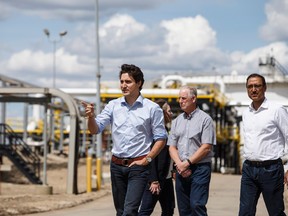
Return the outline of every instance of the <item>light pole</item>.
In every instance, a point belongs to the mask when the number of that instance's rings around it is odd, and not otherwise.
[[[56,82],[55,84],[56,80],[56,44],[61,41],[63,36],[64,36],[69,32],[65,31],[59,33],[60,38],[56,39],[51,40],[50,35],[50,31],[47,29],[45,29],[43,30],[49,41],[50,42],[53,44],[53,88],[57,87],[56,86]]]
[[[53,77],[52,82],[53,80],[53,86],[51,87],[55,88],[56,86],[56,47],[57,43],[61,41],[64,36],[69,32],[65,31],[59,33],[59,38],[57,39],[51,39],[50,36],[50,31],[46,28],[43,30],[49,41],[50,42],[53,44]],[[54,119],[54,111],[52,106],[51,113],[51,117],[50,121],[51,123],[51,134],[53,150],[55,150],[55,135],[54,128],[55,124]],[[61,126],[60,130],[61,132],[60,136],[60,140],[63,138],[63,120],[62,122],[63,115],[61,115]],[[60,142],[60,152],[62,153],[63,148],[61,140]],[[52,103],[54,103],[54,99],[52,97]]]
[[[96,59],[96,87],[97,92],[96,99],[96,115],[100,114],[101,108],[100,104],[101,102],[101,94],[100,81],[101,77],[100,68],[100,54],[99,35],[99,5],[98,0],[95,0],[95,28],[96,32],[95,37]],[[100,133],[98,134],[97,135],[97,188],[99,191],[101,187],[102,171],[102,134]]]

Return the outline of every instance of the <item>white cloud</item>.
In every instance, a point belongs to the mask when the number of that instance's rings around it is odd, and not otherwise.
[[[43,71],[44,68],[45,70],[45,65],[47,65],[47,61],[48,57],[46,54],[41,51],[32,52],[31,50],[24,50],[17,53],[13,54],[10,58],[7,63],[7,69],[11,71],[30,70],[33,68],[33,72],[35,70],[39,71]]]
[[[190,17],[184,18],[180,18],[172,20],[163,21],[161,25],[168,30],[168,34],[166,36],[166,43],[169,44],[169,51],[175,55],[181,54],[180,55],[197,52],[198,51],[210,47],[214,47],[216,43],[216,33],[209,25],[208,21],[202,16],[199,15],[194,18]]]
[[[117,14],[113,16],[107,22],[103,24],[99,33],[99,36],[110,42],[112,46],[117,46],[117,45],[132,39],[144,33],[146,28],[144,24],[139,23],[132,17],[127,15],[123,15]]]
[[[23,51],[13,54],[10,58],[6,63],[2,63],[5,69],[9,74],[13,74],[13,77],[17,77],[24,81],[34,84],[42,86],[47,86],[47,82],[48,84],[52,78],[53,74],[53,53],[45,53],[41,51],[37,51],[33,52],[30,50],[23,50]],[[80,80],[76,77],[89,80],[93,70],[93,64],[84,64],[79,61],[78,56],[63,52],[65,51],[61,48],[55,51],[55,71],[57,79],[61,79],[62,76],[64,81],[76,79],[78,83]],[[58,80],[59,86],[62,83]]]
[[[288,39],[288,28],[286,27],[288,22],[288,0],[273,0],[270,2],[266,4],[265,10],[267,18],[267,23],[260,29],[260,33],[263,38],[269,41],[286,40]]]

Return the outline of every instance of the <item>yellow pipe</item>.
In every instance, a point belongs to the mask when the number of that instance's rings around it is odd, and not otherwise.
[[[92,191],[92,179],[91,181],[92,177],[92,157],[87,157],[86,160],[86,174],[87,176],[86,175],[87,190],[86,188],[87,192],[88,193]]]
[[[97,158],[96,165],[97,169],[96,169],[97,171],[97,175],[96,173],[97,177],[96,180],[97,190],[100,190],[101,188],[102,172],[102,162],[101,158]]]

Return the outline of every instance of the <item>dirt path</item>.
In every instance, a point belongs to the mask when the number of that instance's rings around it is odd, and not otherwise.
[[[40,185],[33,185],[12,165],[12,172],[2,172],[0,178],[0,216],[9,215],[21,215],[29,213],[38,212],[49,211],[52,209],[60,209],[70,207],[91,201],[110,193],[110,185],[104,183],[100,191],[96,191],[96,180],[92,178],[92,193],[86,193],[86,158],[80,158],[78,165],[78,195],[70,195],[66,194],[67,176],[68,158],[62,156],[58,156],[50,154],[47,159],[47,180],[48,186]],[[46,191],[47,187],[52,188],[52,195],[42,194],[42,191]],[[109,172],[109,165],[103,165],[103,172]],[[96,162],[93,161],[92,169],[95,173]],[[4,158],[4,164],[12,164],[8,160]],[[43,173],[41,173],[42,177]]]

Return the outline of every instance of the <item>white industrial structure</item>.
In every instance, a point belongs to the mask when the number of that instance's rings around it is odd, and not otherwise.
[[[229,105],[234,106],[239,111],[239,115],[241,115],[241,111],[243,107],[247,107],[251,102],[247,95],[245,84],[246,84],[246,79],[248,75],[238,75],[237,71],[232,71],[231,75],[201,76],[190,76],[190,77],[178,75],[172,75],[162,76],[159,82],[153,84],[154,88],[150,87],[143,88],[142,93],[150,95],[161,95],[166,96],[177,95],[178,91],[174,86],[191,85],[196,86],[200,88],[204,85],[212,85],[225,95]],[[259,58],[259,71],[255,71],[255,73],[260,73],[265,77],[267,85],[266,97],[271,100],[284,105],[284,106],[288,107],[288,72],[274,57],[268,56],[265,58]],[[61,90],[75,97],[90,97],[93,99],[96,93],[96,89],[84,88],[79,89],[67,88],[62,88]],[[119,88],[105,88],[101,88],[101,93],[112,94],[122,94]],[[114,86],[118,86],[118,82],[115,82]],[[111,82],[109,82],[110,86]]]

